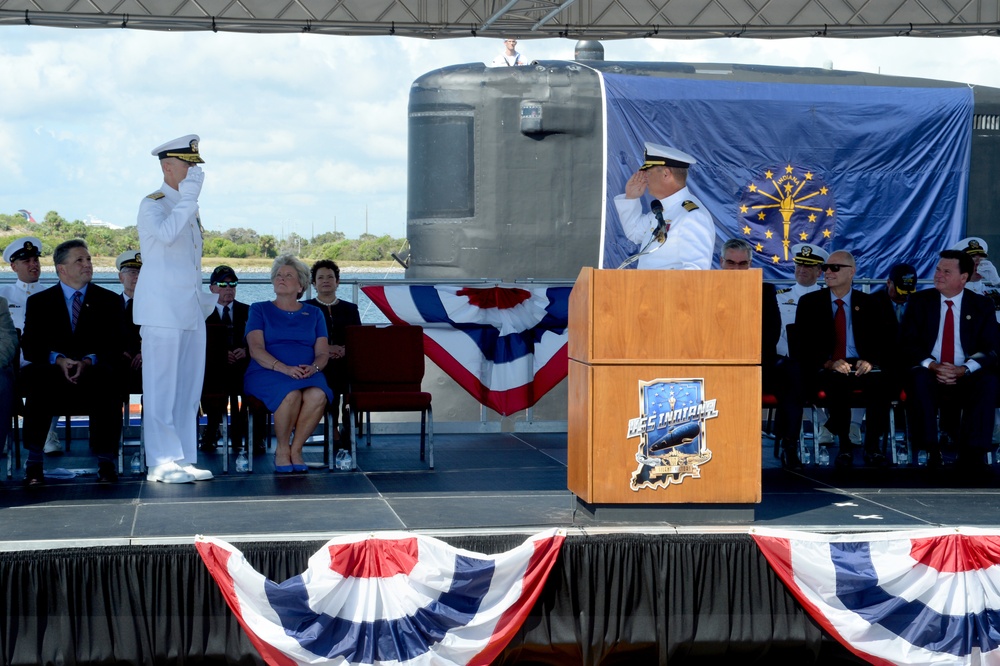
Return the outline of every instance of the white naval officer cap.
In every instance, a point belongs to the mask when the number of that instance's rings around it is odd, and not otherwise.
[[[640,170],[648,169],[654,166],[668,166],[682,168],[687,168],[698,163],[693,157],[679,150],[665,146],[648,142],[644,142],[645,153],[644,158],[644,163]]]
[[[23,259],[40,256],[42,247],[41,241],[36,237],[21,237],[10,243],[5,249],[3,255],[4,261],[9,263],[14,260]]]
[[[792,246],[793,258],[793,262],[797,264],[811,266],[817,266],[827,261],[829,257],[829,253],[820,247],[816,245],[808,243],[800,243]]]
[[[128,250],[119,255],[116,260],[116,268],[120,271],[125,268],[141,268],[142,264],[142,261],[140,252],[136,250]]]
[[[980,255],[986,256],[988,253],[988,245],[982,238],[976,237],[968,237],[960,241],[948,249],[961,251],[971,256]]]
[[[199,136],[195,134],[191,134],[174,139],[163,144],[152,150],[151,154],[162,160],[169,157],[177,158],[192,164],[205,163],[199,153]]]

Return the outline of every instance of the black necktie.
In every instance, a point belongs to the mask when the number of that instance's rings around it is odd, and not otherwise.
[[[233,324],[228,305],[224,307],[222,318],[222,322],[227,328],[227,343],[231,349],[233,342]]]

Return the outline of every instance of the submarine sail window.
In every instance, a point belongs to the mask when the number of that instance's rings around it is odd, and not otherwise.
[[[408,215],[409,219],[458,218],[470,218],[475,216],[474,122],[471,112],[419,112],[410,114],[409,138],[408,201]]]

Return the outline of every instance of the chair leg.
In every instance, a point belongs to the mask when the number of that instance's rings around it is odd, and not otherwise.
[[[221,422],[221,430],[223,445],[223,474],[228,474],[230,453],[231,450],[229,432],[230,410],[235,406],[238,410],[238,403],[231,402],[232,398],[229,398],[223,408],[223,412]],[[252,458],[250,454],[247,459]]]
[[[428,447],[429,469],[434,470],[433,440],[433,415],[431,406],[428,406],[427,411],[428,432],[427,437]]]
[[[371,412],[365,412],[365,426],[367,441],[367,446],[370,447],[371,445]]]
[[[421,411],[420,443],[420,460],[423,461],[425,460],[425,444],[426,422],[426,411]]]

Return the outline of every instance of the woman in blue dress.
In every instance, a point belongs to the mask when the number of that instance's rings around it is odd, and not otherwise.
[[[273,414],[277,445],[275,456],[275,473],[305,472],[309,470],[303,461],[302,449],[308,437],[312,435],[324,412],[326,405],[333,397],[322,371],[329,359],[326,323],[323,313],[313,306],[298,301],[310,281],[309,269],[293,255],[282,255],[275,260],[271,270],[271,278],[276,300],[251,304],[246,327],[246,336],[252,360],[244,378],[244,391],[262,401]]]

